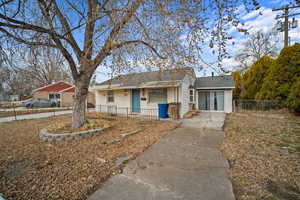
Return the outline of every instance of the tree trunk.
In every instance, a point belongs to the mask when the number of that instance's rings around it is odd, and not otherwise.
[[[74,101],[73,111],[72,120],[72,128],[73,130],[78,128],[82,126],[85,122],[86,116],[86,101],[88,93],[88,88],[89,84],[85,83],[90,81],[89,80],[85,81],[81,80],[77,80],[75,84],[76,88],[75,90]]]

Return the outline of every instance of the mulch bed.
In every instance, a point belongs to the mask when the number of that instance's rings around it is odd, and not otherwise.
[[[278,199],[295,200],[300,199],[300,117],[296,117],[290,115],[285,119],[266,118],[256,117],[252,115],[244,116],[239,116],[235,114],[231,114],[226,117],[225,128],[226,135],[222,149],[230,164],[230,176],[232,180],[235,193],[237,200],[280,200]]]
[[[134,120],[128,120],[121,118],[115,118],[110,121],[112,127],[101,135],[77,141],[45,142],[40,140],[38,134],[38,130],[53,124],[70,121],[71,115],[64,115],[50,118],[18,121],[4,123],[0,123],[0,131],[1,135],[0,146],[0,193],[3,193],[6,199],[16,200],[31,199],[42,200],[40,199],[63,200],[81,200],[85,199],[98,188],[113,174],[120,173],[123,165],[117,165],[115,161],[120,157],[129,156],[133,159],[160,138],[164,136],[163,132],[176,128],[177,124],[169,122]],[[139,129],[143,130],[137,134],[132,135],[122,139],[119,143],[110,143],[106,142],[116,138],[120,138],[120,134]],[[96,118],[94,116],[88,115],[92,118]]]

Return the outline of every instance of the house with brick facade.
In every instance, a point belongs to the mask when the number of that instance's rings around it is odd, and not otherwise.
[[[33,98],[46,99],[48,99],[55,102],[61,107],[69,107],[73,106],[73,99],[75,91],[75,87],[71,84],[63,81],[60,81],[55,83],[38,88],[34,90],[33,90],[32,94]],[[94,93],[90,92],[89,91],[87,99],[87,102],[92,104],[95,105],[95,98]]]

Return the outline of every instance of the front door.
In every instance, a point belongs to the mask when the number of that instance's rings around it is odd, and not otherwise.
[[[131,97],[132,101],[132,112],[140,112],[140,90],[138,89],[133,89],[132,92],[132,99]]]

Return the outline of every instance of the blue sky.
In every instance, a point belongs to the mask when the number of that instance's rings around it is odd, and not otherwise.
[[[276,24],[278,20],[275,19],[276,15],[282,15],[283,12],[279,11],[272,11],[273,8],[279,8],[290,3],[292,1],[276,0],[271,1],[261,1],[261,9],[253,11],[249,13],[242,13],[242,20],[245,24],[244,27],[248,29],[250,33],[254,33],[261,30],[267,32],[271,30]],[[233,57],[223,61],[224,66],[228,69],[233,69],[238,63],[234,60],[234,56],[239,50],[242,46],[242,44],[248,37],[232,30],[233,32],[235,44],[228,47],[230,53]],[[298,28],[292,29],[289,31],[289,35],[291,38],[291,44],[296,42],[300,42],[300,29],[298,25]],[[283,32],[278,32],[277,35],[279,39],[278,45],[280,49],[283,47]],[[291,13],[300,13],[300,9],[299,8],[291,10]],[[297,19],[300,26],[300,15],[294,18]],[[292,20],[292,18],[289,19]]]
[[[245,22],[243,28],[246,28],[250,34],[259,31],[267,32],[271,30],[276,24],[277,20],[275,19],[276,15],[280,15],[284,12],[278,11],[273,13],[272,9],[282,7],[288,4],[294,4],[295,0],[262,0],[264,1],[259,1],[261,6],[260,10],[255,10],[247,13],[242,5],[238,8],[238,12],[240,15],[241,22]],[[243,42],[247,39],[248,36],[240,33],[233,28],[228,31],[233,37],[234,45],[228,45],[227,47],[229,54],[232,58],[224,59],[222,64],[225,69],[232,70],[239,64],[234,58],[234,57],[242,46]],[[290,30],[289,35],[291,38],[291,44],[296,42],[300,42],[300,27]],[[207,61],[211,61],[215,59],[211,52],[210,48],[207,47],[203,49],[203,58]],[[213,70],[210,68],[205,68],[204,70],[195,72],[199,76],[205,76],[210,75]],[[106,72],[102,73],[97,73],[97,83],[108,79],[109,78],[106,74]],[[283,46],[283,33],[279,31],[278,36],[279,40],[278,45],[281,49]],[[300,8],[292,9],[291,13],[300,13]],[[300,25],[300,15],[295,17]]]

